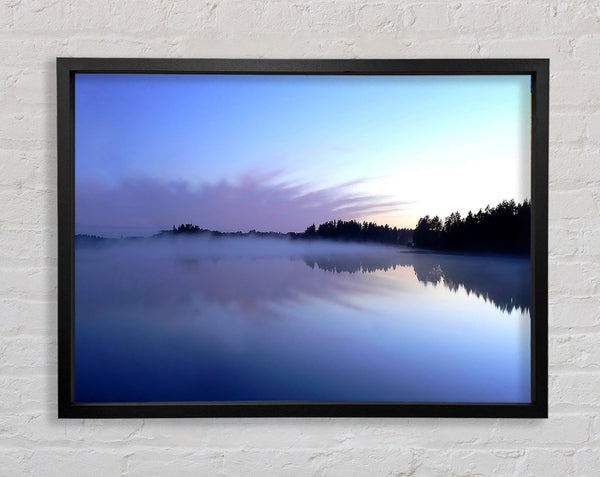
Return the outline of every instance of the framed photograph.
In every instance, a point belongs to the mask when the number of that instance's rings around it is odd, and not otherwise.
[[[547,238],[549,61],[545,59],[380,60],[276,60],[59,58],[57,62],[58,120],[58,278],[59,418],[296,416],[351,417],[547,417]]]

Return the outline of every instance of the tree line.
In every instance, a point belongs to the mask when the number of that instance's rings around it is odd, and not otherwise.
[[[459,212],[453,212],[442,221],[438,216],[427,216],[420,218],[415,229],[391,227],[387,225],[379,225],[372,222],[351,220],[333,220],[316,225],[312,224],[302,233],[294,233],[258,232],[254,230],[247,233],[237,232],[231,233],[207,230],[193,224],[174,225],[171,231],[163,231],[160,235],[165,233],[186,234],[206,233],[214,236],[267,237],[315,240],[330,240],[360,242],[369,242],[396,245],[411,245],[417,248],[439,250],[529,254],[531,235],[531,203],[527,200],[517,204],[514,200],[506,200],[493,207],[487,206],[474,214],[471,210],[464,218]]]
[[[531,222],[531,207],[530,202],[526,200],[522,203],[517,203],[513,200],[505,201],[494,207],[488,206],[474,215],[470,210],[466,217],[461,217],[460,213],[456,212],[452,213],[442,222],[438,216],[431,218],[427,215],[419,220],[413,235],[414,246],[420,248],[443,250],[496,252],[521,253],[525,254],[530,252]]]
[[[321,224],[317,227],[313,224],[306,229],[304,233],[300,234],[302,239],[328,239],[361,242],[371,242],[387,244],[405,245],[409,244],[412,239],[413,230],[407,229],[400,229],[386,225],[378,225],[372,222],[363,221],[362,223],[355,220],[346,221],[342,220],[333,220]]]
[[[174,225],[171,230],[163,230],[153,236],[158,237],[164,237],[172,234],[209,235],[213,237],[257,237],[280,238],[285,238],[291,235],[289,233],[273,232],[261,232],[253,229],[248,232],[236,231],[238,232],[224,232],[202,228],[200,226],[190,223],[186,223],[178,226]]]
[[[194,225],[194,224],[189,223],[187,224],[182,224],[178,226],[174,225],[173,225],[172,229],[172,233],[191,233],[208,232],[207,230],[203,229],[201,229],[198,225]]]

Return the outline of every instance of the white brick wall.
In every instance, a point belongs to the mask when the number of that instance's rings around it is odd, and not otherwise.
[[[599,1],[512,0],[492,1],[292,0],[191,0],[174,2],[143,0],[3,0],[0,6],[0,360],[0,476],[213,475],[409,475],[418,476],[457,475],[532,476],[600,475],[600,144],[600,5]],[[55,56],[404,58],[459,57],[551,57],[550,198],[550,418],[546,421],[497,420],[365,419],[79,420],[56,420],[56,213]]]

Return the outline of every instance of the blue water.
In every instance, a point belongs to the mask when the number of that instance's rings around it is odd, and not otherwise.
[[[380,246],[316,243],[271,239],[204,239],[191,237],[76,244],[75,400],[81,402],[224,401],[366,401],[427,402],[530,402],[529,260],[520,258],[446,255]]]

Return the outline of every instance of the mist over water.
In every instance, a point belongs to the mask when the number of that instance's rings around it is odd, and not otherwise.
[[[511,257],[484,257],[422,253],[409,249],[373,245],[262,238],[210,238],[194,236],[168,236],[160,239],[76,240],[76,401],[85,402],[153,401],[287,401],[530,402],[530,377],[529,260]]]

